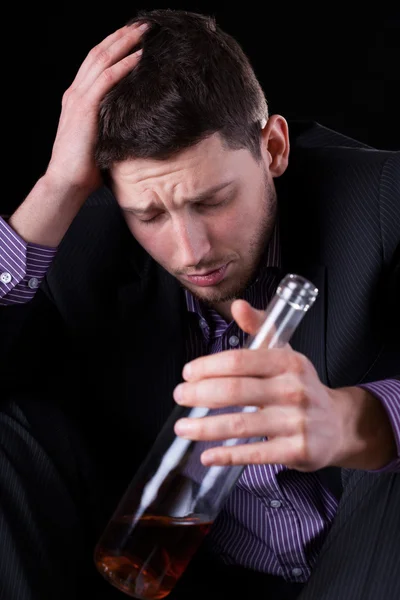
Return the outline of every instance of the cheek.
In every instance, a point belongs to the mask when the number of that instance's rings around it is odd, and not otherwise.
[[[249,237],[251,230],[254,226],[256,219],[247,209],[242,209],[228,212],[214,220],[210,220],[210,232],[212,232],[212,238],[215,243],[219,243],[221,246],[221,242],[232,247],[238,247]]]
[[[235,242],[238,238],[239,229],[238,220],[232,216],[226,216],[214,220],[209,223],[208,231],[209,233],[209,239],[212,246],[234,246]]]

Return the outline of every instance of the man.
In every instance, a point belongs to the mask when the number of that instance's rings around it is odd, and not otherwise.
[[[237,43],[206,17],[177,11],[155,11],[114,33],[89,53],[63,99],[59,126],[49,166],[26,199],[1,227],[2,351],[1,582],[7,598],[103,598],[122,597],[96,572],[92,562],[93,546],[176,402],[185,406],[258,405],[257,413],[176,422],[176,431],[180,436],[209,442],[236,437],[267,437],[265,442],[207,450],[201,457],[205,465],[243,464],[247,466],[207,538],[170,598],[239,598],[245,596],[312,599],[398,598],[399,589],[400,350],[393,293],[398,277],[396,249],[400,239],[399,153],[375,150],[314,124],[295,124],[290,132],[283,116],[269,115],[264,95],[247,60]],[[285,349],[244,350],[245,334],[254,334],[281,278],[290,271],[307,277],[321,290],[317,301]]]

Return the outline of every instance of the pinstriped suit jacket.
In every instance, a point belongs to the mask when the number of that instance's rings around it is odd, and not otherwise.
[[[184,358],[185,314],[183,294],[177,282],[151,259],[129,234],[112,195],[105,187],[90,197],[65,236],[47,279],[29,306],[7,308],[0,315],[8,380],[18,380],[23,390],[46,357],[49,373],[46,389],[49,394],[63,382],[59,402],[87,425],[87,435],[99,449],[99,459],[115,467],[114,457],[129,456],[130,471],[140,464],[173,407],[172,390],[180,380]],[[400,376],[399,267],[400,259],[400,152],[374,150],[312,122],[292,125],[291,156],[287,173],[277,180],[283,254],[283,274],[294,271],[311,279],[320,290],[317,301],[292,338],[292,346],[312,360],[323,383],[335,387]],[[400,598],[400,474],[377,474],[329,469],[321,472],[321,477],[341,497],[338,514],[329,533],[313,575],[301,595],[301,600],[357,600],[394,599]],[[109,440],[114,430],[115,456],[100,453],[106,430]],[[34,339],[36,352],[28,365],[22,349]],[[25,362],[25,379],[9,376],[14,368],[18,373]],[[122,459],[121,473],[127,468]],[[96,413],[96,428],[91,424]]]

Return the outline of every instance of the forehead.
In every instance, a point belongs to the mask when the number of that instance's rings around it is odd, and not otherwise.
[[[199,188],[216,184],[222,179],[237,177],[238,173],[248,166],[251,155],[248,150],[232,150],[225,145],[219,134],[214,134],[193,146],[180,152],[165,160],[157,160],[152,158],[140,159],[130,159],[114,165],[111,170],[112,179],[120,186],[130,185],[144,192],[146,188],[157,186],[180,187],[184,193],[190,193]]]

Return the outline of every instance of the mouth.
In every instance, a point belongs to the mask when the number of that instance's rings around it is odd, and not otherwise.
[[[211,286],[219,284],[224,278],[226,274],[227,269],[230,263],[227,263],[215,270],[204,273],[193,275],[186,275],[186,280],[193,284],[203,287]]]

